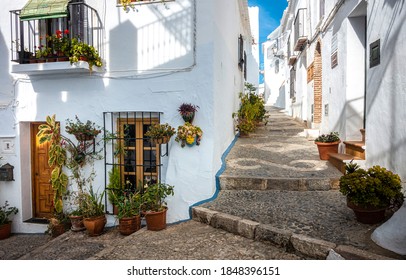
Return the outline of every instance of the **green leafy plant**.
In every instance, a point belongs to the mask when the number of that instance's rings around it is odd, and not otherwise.
[[[237,112],[233,112],[232,116],[236,121],[237,125],[236,126],[239,132],[243,134],[247,135],[255,131],[257,125],[261,122],[266,122],[266,112],[264,100],[256,94],[256,87],[249,83],[245,83],[245,92],[240,92],[239,96],[240,100],[240,106]]]
[[[89,120],[85,121],[87,122],[82,122],[76,114],[75,119],[75,120],[68,119],[66,120],[67,124],[65,129],[67,133],[74,135],[79,141],[83,141],[83,139],[86,139],[93,138],[100,134],[102,130],[101,130],[100,126],[97,125],[93,122]]]
[[[84,218],[88,218],[101,216],[104,215],[104,206],[103,199],[105,192],[105,191],[99,194],[95,192],[94,191],[92,186],[90,186],[89,191],[85,191],[79,194],[83,203],[81,207],[82,213]]]
[[[170,125],[166,123],[164,124],[154,124],[150,126],[148,130],[145,134],[146,136],[151,138],[152,139],[159,139],[165,137],[172,137],[175,133],[175,129],[170,126]]]
[[[119,168],[115,166],[108,173],[109,178],[109,182],[107,186],[107,192],[110,203],[116,206],[118,202],[117,199],[118,198],[122,196],[124,192],[124,185],[122,182],[121,176]]]
[[[356,165],[352,164],[347,166],[346,174],[341,177],[339,181],[340,191],[345,196],[353,203],[363,207],[368,206],[385,207],[398,206],[402,204],[404,200],[404,196],[402,192],[401,181],[400,176],[380,166],[374,166],[366,170]]]
[[[57,54],[59,53],[68,56],[70,55],[71,47],[71,40],[69,37],[69,33],[70,33],[68,29],[67,29],[62,32],[61,30],[57,30],[55,34],[51,35],[46,38],[52,47],[54,53]]]
[[[131,7],[132,10],[136,10],[135,7],[134,3],[139,2],[145,2],[145,0],[120,0],[120,4],[122,5],[124,11],[128,12]],[[159,0],[160,3],[161,1],[164,5],[166,1],[173,1],[171,0]],[[148,2],[150,2],[149,0]]]
[[[51,182],[54,193],[53,202],[54,210],[56,215],[62,214],[63,210],[63,197],[66,193],[66,189],[68,184],[68,177],[64,171],[63,173],[63,168],[67,162],[67,153],[66,149],[62,145],[59,122],[56,121],[56,115],[51,116],[53,117],[47,116],[46,120],[46,124],[42,124],[39,126],[39,130],[36,137],[39,137],[39,143],[42,144],[48,142],[50,143],[49,152],[49,156],[48,165],[53,168],[51,175]]]
[[[339,134],[338,132],[331,132],[328,134],[323,134],[319,136],[315,139],[315,142],[328,143],[330,143],[340,141]]]
[[[166,205],[165,199],[169,196],[174,195],[174,186],[169,185],[164,183],[156,183],[151,185],[147,185],[142,196],[142,209],[147,212],[149,211],[156,212],[162,211]]]
[[[4,206],[1,206],[0,209],[0,225],[2,225],[6,224],[10,222],[9,217],[18,213],[18,209],[15,207],[10,207],[8,201],[5,201],[5,202]]]
[[[76,63],[82,60],[87,62],[89,66],[89,71],[92,72],[93,68],[93,66],[101,67],[103,64],[102,60],[98,52],[95,47],[83,42],[79,41],[78,39],[74,38],[71,42],[71,48],[69,60],[71,64]]]
[[[129,192],[131,193],[121,193],[115,197],[114,201],[116,202],[115,205],[116,205],[118,209],[117,218],[119,219],[124,218],[128,218],[139,215],[142,202],[142,198],[140,193],[138,192],[133,193]]]
[[[203,132],[200,127],[196,126],[193,125],[187,122],[183,125],[178,127],[177,134],[177,135],[175,139],[176,142],[180,142],[182,148],[187,144],[191,145],[192,144],[196,141],[196,145],[200,145],[201,138],[203,134]]]

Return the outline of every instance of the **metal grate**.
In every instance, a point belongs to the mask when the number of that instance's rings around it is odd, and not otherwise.
[[[145,184],[153,184],[161,181],[161,156],[166,156],[161,154],[161,145],[157,145],[151,142],[149,138],[145,134],[150,126],[156,123],[160,123],[162,112],[104,112],[104,127],[106,140],[104,149],[105,153],[105,188],[108,195],[111,190],[118,188],[126,192],[133,192],[138,191],[143,193]],[[107,213],[113,213],[113,207],[105,209]],[[115,182],[114,186],[111,182]]]

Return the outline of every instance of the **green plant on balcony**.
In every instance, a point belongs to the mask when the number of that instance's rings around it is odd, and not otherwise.
[[[69,59],[71,64],[76,63],[80,61],[85,61],[88,63],[90,72],[92,72],[93,68],[93,66],[101,67],[103,65],[102,60],[96,48],[83,42],[81,42],[75,38],[71,40],[71,48],[70,55]]]
[[[54,54],[58,55],[59,56],[69,56],[71,48],[71,40],[69,37],[69,30],[67,29],[62,32],[61,30],[57,30],[56,33],[46,38],[52,47]]]

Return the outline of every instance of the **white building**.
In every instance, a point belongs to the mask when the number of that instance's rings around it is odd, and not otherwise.
[[[285,104],[285,110],[293,116],[307,124],[308,128],[323,133],[338,131],[342,140],[341,152],[347,153],[336,158],[341,162],[357,156],[366,167],[380,165],[400,175],[404,182],[406,179],[406,170],[402,161],[406,153],[406,146],[401,144],[406,140],[406,128],[401,123],[406,114],[402,107],[406,101],[406,97],[402,93],[405,89],[405,67],[403,62],[406,56],[403,50],[406,37],[406,29],[404,25],[405,13],[401,1],[381,0],[356,0],[352,1],[336,0],[290,0],[281,21],[280,36],[289,36],[286,42],[287,54],[287,73],[290,86],[284,93],[290,96],[290,101]],[[387,226],[381,233],[377,243],[392,250],[401,243],[406,244],[406,239],[404,228],[405,220],[397,218],[394,226]],[[405,217],[405,206],[396,215]],[[365,129],[366,136],[363,140],[359,129]],[[397,245],[389,244],[388,239],[397,240]]]
[[[142,1],[136,4],[136,11],[125,12],[115,0],[58,1],[58,6],[49,14],[41,14],[37,8],[30,14],[24,10],[25,19],[20,22],[19,15],[21,10],[30,0],[17,0],[4,2],[0,14],[0,61],[3,66],[0,70],[0,124],[1,164],[9,163],[14,166],[14,181],[0,181],[0,205],[6,200],[20,210],[13,220],[13,232],[44,232],[46,225],[28,222],[34,218],[42,218],[50,213],[50,186],[47,172],[40,172],[46,166],[35,136],[38,124],[45,121],[46,116],[54,114],[61,123],[63,135],[66,119],[73,119],[76,115],[83,121],[90,120],[104,128],[113,132],[126,127],[135,134],[144,131],[151,122],[167,123],[176,128],[184,123],[176,109],[184,102],[200,106],[193,123],[203,129],[203,137],[200,146],[182,148],[173,138],[169,144],[167,156],[159,156],[166,154],[166,147],[150,147],[142,141],[137,141],[127,155],[131,170],[121,170],[135,185],[140,180],[159,180],[175,186],[175,195],[168,200],[168,223],[189,219],[189,209],[192,205],[211,198],[216,191],[215,176],[221,166],[221,156],[235,138],[235,132],[232,114],[238,107],[238,93],[243,90],[245,81],[249,79],[255,80],[259,68],[251,69],[255,55],[251,48],[253,37],[251,33],[247,0],[174,0],[163,4],[159,1]],[[72,65],[68,62],[28,63],[28,60],[18,60],[15,42],[17,38],[21,48],[33,52],[47,34],[53,34],[58,30],[70,30],[71,36],[76,35],[97,48],[103,60],[103,66],[89,73],[86,62]],[[113,163],[111,144],[106,145],[106,159],[95,162],[96,178],[93,185],[103,191],[107,183],[107,173]],[[114,216],[109,215],[108,224],[114,224]],[[107,202],[106,209],[111,213],[111,206]]]

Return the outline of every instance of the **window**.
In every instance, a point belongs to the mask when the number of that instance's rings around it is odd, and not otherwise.
[[[156,123],[160,123],[161,112],[104,112],[104,131],[112,133],[111,141],[106,141],[105,146],[106,155],[105,158],[106,182],[106,190],[110,179],[106,176],[114,169],[119,172],[120,183],[127,191],[143,191],[144,184],[152,184],[161,181],[161,156],[167,155],[167,150],[165,155],[161,155],[161,148],[164,145],[154,145],[145,134],[150,126]]]
[[[243,67],[245,62],[244,57],[244,42],[241,33],[238,39],[238,66],[241,72],[244,68]]]
[[[371,68],[380,64],[380,39],[378,39],[378,40],[370,44],[370,68]]]
[[[244,79],[247,80],[247,55],[245,51],[244,52]]]
[[[159,157],[159,145],[153,145],[145,134],[151,125],[159,121],[156,119],[149,119],[145,120],[141,119],[132,119],[122,118],[118,120],[118,133],[120,140],[119,145],[123,150],[119,157],[119,163],[121,167],[121,172],[124,183],[130,183],[133,188],[137,186],[141,183],[143,185],[146,183],[156,183],[158,180],[158,167],[160,158]]]
[[[338,64],[338,44],[337,33],[332,36],[331,51],[331,68],[335,68]]]
[[[276,74],[279,73],[279,60],[278,58],[275,62],[275,72]]]

